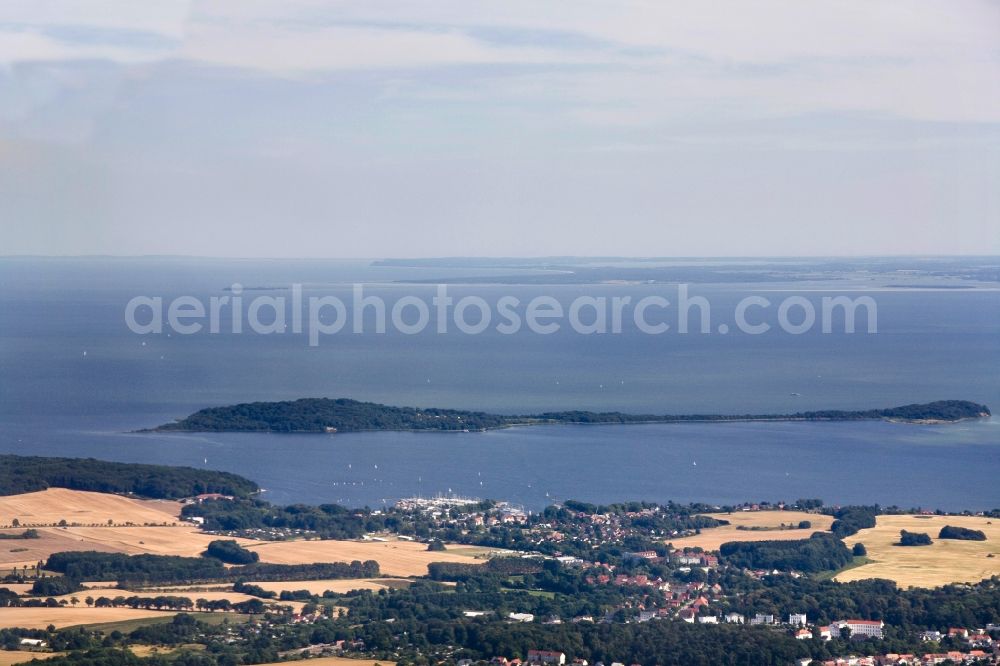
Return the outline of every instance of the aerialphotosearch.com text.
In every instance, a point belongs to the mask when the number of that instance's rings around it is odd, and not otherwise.
[[[815,330],[825,333],[853,333],[862,326],[867,335],[877,333],[877,304],[871,296],[824,296],[812,299],[796,294],[776,300],[755,293],[727,307],[722,322],[707,296],[690,294],[689,285],[681,284],[670,294],[605,296],[581,295],[571,299],[539,294],[529,299],[503,294],[490,301],[480,296],[468,295],[457,298],[449,294],[447,285],[438,285],[430,299],[410,294],[388,299],[365,291],[365,284],[354,284],[348,296],[305,294],[301,284],[295,284],[281,294],[247,294],[240,284],[233,284],[225,295],[207,297],[181,296],[167,300],[160,296],[136,296],[125,305],[124,320],[131,332],[144,335],[170,332],[182,335],[201,334],[306,334],[309,346],[319,346],[323,338],[339,334],[392,333],[414,335],[427,332],[477,335],[492,330],[507,336],[526,331],[544,336],[567,330],[582,335],[620,334],[624,332],[654,335],[677,333],[762,335],[773,331],[797,336]]]

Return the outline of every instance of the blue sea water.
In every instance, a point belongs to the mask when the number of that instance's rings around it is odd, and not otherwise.
[[[170,421],[205,406],[311,396],[349,397],[395,404],[527,413],[559,409],[615,410],[650,413],[775,413],[820,408],[869,408],[948,398],[970,399],[1000,408],[1000,292],[993,290],[882,290],[867,284],[691,285],[691,293],[709,298],[714,322],[730,322],[736,302],[752,293],[777,301],[790,294],[817,300],[826,294],[869,294],[878,302],[878,333],[731,334],[644,335],[627,322],[621,334],[581,335],[565,329],[551,335],[437,332],[432,328],[417,335],[340,332],[311,348],[302,334],[135,335],[124,325],[124,306],[134,296],[222,295],[229,284],[280,286],[303,282],[308,294],[334,294],[348,301],[354,281],[390,302],[406,294],[430,300],[434,287],[394,284],[394,280],[462,277],[453,270],[374,267],[362,262],[173,259],[50,259],[0,258],[0,452],[181,464],[235,471],[262,483],[272,500],[376,505],[414,494],[456,493],[511,500],[535,508],[566,497],[601,502],[631,499],[725,502],[821,497],[830,502],[875,502],[951,509],[1000,507],[1000,423],[995,419],[942,426],[877,423],[750,423],[516,428],[486,433],[371,433],[324,435],[209,434],[132,434],[128,431]],[[675,296],[674,286],[621,284],[558,286],[449,285],[454,298],[552,295],[564,303],[578,296]]]

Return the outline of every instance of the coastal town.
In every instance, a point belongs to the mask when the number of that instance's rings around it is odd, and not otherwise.
[[[397,663],[492,664],[499,666],[656,666],[666,645],[677,652],[676,663],[750,643],[757,660],[790,665],[857,666],[1000,663],[1000,575],[924,589],[876,579],[833,580],[871,566],[869,552],[879,552],[880,523],[937,526],[930,541],[969,537],[983,540],[961,541],[968,554],[992,565],[997,515],[985,512],[957,514],[886,507],[827,506],[818,498],[728,505],[629,502],[601,506],[567,499],[537,512],[502,500],[449,496],[407,498],[380,509],[268,505],[231,482],[226,487],[158,503],[126,496],[53,489],[0,499],[0,535],[11,545],[6,556],[23,561],[0,575],[0,622],[12,628],[0,630],[3,647],[36,658],[55,658],[75,626],[88,627],[88,617],[130,618],[129,632],[113,638],[98,623],[75,639],[135,650],[152,640],[164,651],[185,643],[201,650],[258,654],[247,663],[309,659],[350,659]],[[935,547],[891,547],[890,555],[932,557]],[[109,539],[130,544],[124,555],[102,552]],[[142,629],[144,622],[169,620],[168,629]],[[22,553],[40,554],[27,562]]]

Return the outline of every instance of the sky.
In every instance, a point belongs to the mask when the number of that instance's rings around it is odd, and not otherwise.
[[[237,257],[378,257],[587,255],[674,256],[1000,254],[1000,2],[965,0],[754,0],[675,2],[668,0],[359,0],[352,2],[301,0],[4,0],[0,5],[0,255],[165,254]]]

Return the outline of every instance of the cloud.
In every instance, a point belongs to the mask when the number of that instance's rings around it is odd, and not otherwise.
[[[312,28],[293,28],[252,25],[233,30],[221,25],[200,25],[190,30],[183,48],[175,56],[197,62],[257,70],[275,74],[364,69],[411,69],[437,66],[519,64],[578,65],[582,64],[601,65],[608,63],[608,57],[576,52],[566,52],[530,46],[503,46],[481,40],[455,29],[423,30],[377,26],[323,26]],[[623,62],[626,57],[617,57],[616,62]]]
[[[230,67],[282,78],[373,69],[399,71],[447,67],[479,68],[485,74],[471,84],[493,75],[484,69],[501,65],[541,69],[567,99],[590,103],[575,116],[587,122],[650,124],[662,118],[727,106],[770,115],[817,111],[867,111],[928,120],[1000,122],[1000,56],[995,46],[1000,35],[1000,4],[970,0],[943,3],[926,0],[889,0],[885,2],[796,2],[773,0],[684,3],[656,1],[512,0],[501,3],[452,0],[363,3],[302,0],[167,0],[143,7],[129,0],[14,0],[0,5],[0,63],[107,61],[125,66],[180,61],[196,66]],[[506,81],[506,93],[525,80],[517,72]]]
[[[149,3],[141,3],[124,0],[6,0],[0,4],[0,29],[29,28],[46,30],[64,27],[102,31],[113,39],[112,32],[147,32],[173,38],[181,38],[192,7],[192,0],[159,0]]]
[[[70,251],[186,252],[198,238],[242,244],[230,254],[514,253],[534,238],[550,252],[640,252],[659,241],[683,253],[815,251],[817,238],[836,245],[870,233],[880,250],[963,251],[995,239],[997,142],[1000,135],[1000,5],[992,2],[917,0],[743,0],[684,3],[665,0],[389,0],[373,2],[314,0],[5,0],[0,7],[0,219],[32,221],[19,246],[37,252],[60,243]],[[346,237],[354,245],[342,252],[327,251]],[[264,241],[244,229],[270,229]]]

